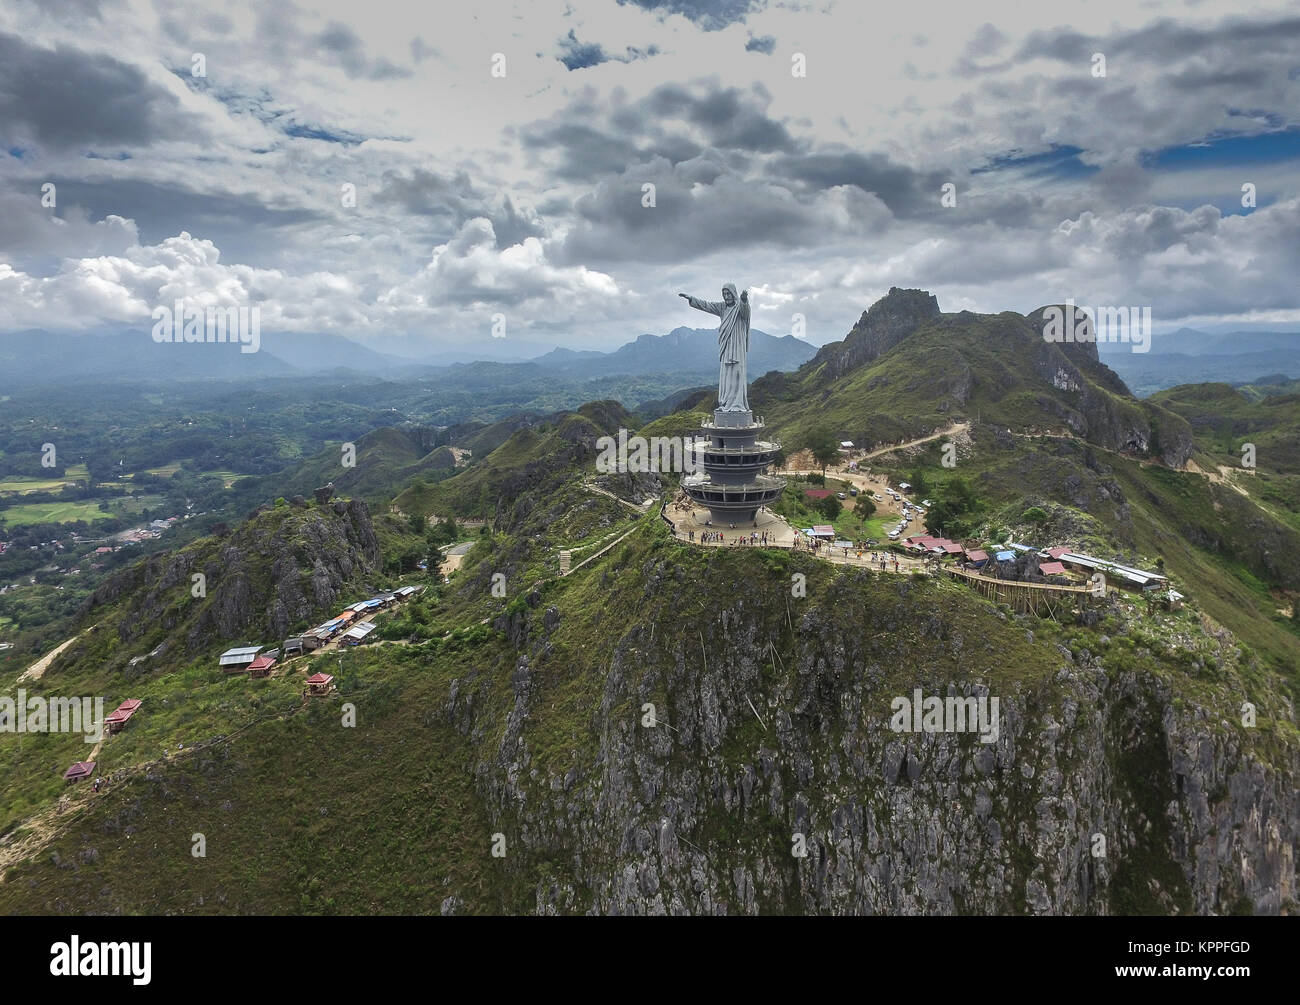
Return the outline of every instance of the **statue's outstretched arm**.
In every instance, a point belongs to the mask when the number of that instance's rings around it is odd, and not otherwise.
[[[685,293],[678,293],[679,296],[685,299],[692,308],[721,317],[724,306],[721,302],[709,302]]]

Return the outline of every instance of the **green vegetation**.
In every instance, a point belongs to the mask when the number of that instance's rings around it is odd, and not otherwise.
[[[1287,393],[1238,396],[1173,389],[1151,403],[1134,402],[1095,362],[1070,359],[1097,411],[1079,416],[1080,392],[1059,388],[1024,362],[1044,344],[1018,315],[927,322],[899,346],[830,378],[827,362],[756,382],[755,398],[786,443],[824,447],[819,465],[836,459],[838,438],[906,440],[967,418],[971,442],[952,471],[933,442],[872,464],[931,500],[927,524],[951,537],[1069,544],[1118,561],[1165,568],[1190,604],[1168,611],[1131,593],[1035,616],[1016,614],[949,578],[877,574],[778,549],[703,549],[675,540],[653,508],[643,515],[616,499],[671,498],[671,476],[596,476],[593,441],[639,422],[615,401],[591,402],[572,412],[502,418],[495,401],[459,405],[455,428],[432,428],[448,397],[420,406],[415,389],[375,383],[334,391],[330,404],[288,388],[271,424],[242,405],[222,417],[162,392],[140,425],[161,443],[125,436],[125,464],[75,411],[68,433],[90,444],[84,479],[56,471],[58,499],[24,498],[20,505],[109,505],[107,481],[125,505],[210,505],[206,520],[161,552],[105,555],[94,590],[58,589],[46,564],[71,558],[23,543],[0,569],[24,585],[0,598],[0,623],[30,647],[79,637],[29,691],[144,698],[143,711],[95,753],[108,790],[66,789],[58,774],[91,749],[78,736],[14,735],[0,747],[0,909],[12,913],[465,912],[616,909],[609,879],[638,870],[636,885],[690,898],[694,853],[736,884],[747,874],[758,910],[802,912],[816,895],[809,869],[846,865],[840,839],[862,822],[862,847],[910,866],[929,835],[989,822],[973,809],[986,791],[1002,838],[969,837],[975,871],[997,869],[996,909],[1024,914],[1043,862],[1026,838],[1080,792],[1079,833],[1107,813],[1109,885],[1092,903],[1111,913],[1191,912],[1194,879],[1168,810],[1187,796],[1171,769],[1171,745],[1193,743],[1286,793],[1300,743],[1293,717],[1300,662],[1300,526],[1293,520]],[[286,661],[265,681],[218,672],[214,656],[236,642],[273,642],[335,613],[342,600],[417,581],[425,592],[380,617],[377,643]],[[1015,728],[1014,764],[982,764],[978,739],[895,736],[885,724],[895,695],[986,686]],[[773,508],[796,528],[829,521],[849,541],[884,537],[874,504],[825,474],[791,480]],[[1277,455],[1266,471],[1227,483],[1162,465],[1160,451],[1190,428],[1207,471],[1244,430]],[[12,425],[0,468],[6,484],[32,484],[31,446]],[[706,415],[697,396],[689,408],[643,424],[641,435],[689,435]],[[449,584],[417,569],[449,543],[475,541]],[[807,818],[826,858],[801,863],[788,853],[795,814]],[[1129,455],[1108,446],[1118,428],[1150,434],[1154,449]],[[302,680],[317,669],[337,676],[337,695],[306,699]],[[952,893],[956,910],[989,908],[972,885]],[[463,373],[467,401],[494,371],[472,366]],[[1224,909],[1251,907],[1224,871]],[[593,561],[560,578],[559,550]],[[232,415],[249,424],[250,453],[242,458]],[[310,490],[330,480],[340,498],[318,506]],[[1238,725],[1244,700],[1260,709],[1256,727]],[[356,445],[357,467],[340,467],[341,444]],[[511,849],[504,860],[487,853],[497,832]],[[207,857],[191,856],[192,834],[205,834]],[[206,596],[189,591],[195,571],[208,576]],[[450,443],[474,453],[457,469]],[[649,702],[663,728],[641,725]]]
[[[823,424],[812,429],[805,438],[804,445],[812,454],[815,461],[821,468],[823,476],[827,467],[839,459],[839,442],[831,429]]]

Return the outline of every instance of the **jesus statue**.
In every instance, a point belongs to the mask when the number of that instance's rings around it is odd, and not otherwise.
[[[679,294],[693,308],[718,316],[720,320],[718,343],[720,365],[717,409],[723,412],[748,412],[746,363],[749,340],[750,310],[747,289],[738,296],[734,283],[727,283],[722,287],[722,302],[709,302],[684,293]]]

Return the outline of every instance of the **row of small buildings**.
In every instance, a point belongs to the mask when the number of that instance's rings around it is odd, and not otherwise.
[[[142,705],[141,699],[126,699],[111,713],[104,720],[104,726],[107,733],[111,735],[120,732]],[[65,782],[70,785],[88,778],[94,773],[97,761],[79,761],[72,764],[63,774]]]
[[[919,535],[904,540],[903,545],[907,550],[940,558],[954,557],[977,570],[1016,562],[1021,555],[1032,554],[1039,558],[1038,573],[1046,577],[1077,573],[1086,577],[1100,572],[1121,587],[1147,592],[1169,589],[1169,579],[1162,572],[1142,570],[1116,562],[1076,552],[1064,545],[1043,549],[1019,543],[1007,543],[1004,548],[994,550],[992,554],[985,550],[966,546],[942,537]],[[1180,601],[1184,597],[1171,589],[1171,600]]]
[[[419,586],[406,586],[391,593],[378,595],[368,600],[358,602],[345,609],[342,613],[302,635],[286,639],[280,649],[271,649],[261,646],[236,647],[223,652],[219,659],[219,667],[226,673],[248,672],[251,677],[267,676],[277,659],[309,653],[332,641],[336,641],[341,645],[356,646],[368,640],[377,627],[375,621],[367,620],[368,616],[415,595],[423,589]]]

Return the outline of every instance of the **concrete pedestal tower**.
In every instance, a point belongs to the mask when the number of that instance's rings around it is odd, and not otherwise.
[[[682,489],[696,503],[708,508],[713,526],[724,529],[734,523],[737,527],[753,525],[759,507],[770,504],[780,497],[786,484],[785,479],[765,474],[780,448],[779,443],[763,438],[765,426],[761,418],[756,420],[751,411],[728,411],[716,410],[713,423],[704,423],[702,430],[709,442],[696,445],[697,463],[704,470],[685,476],[682,481]]]

